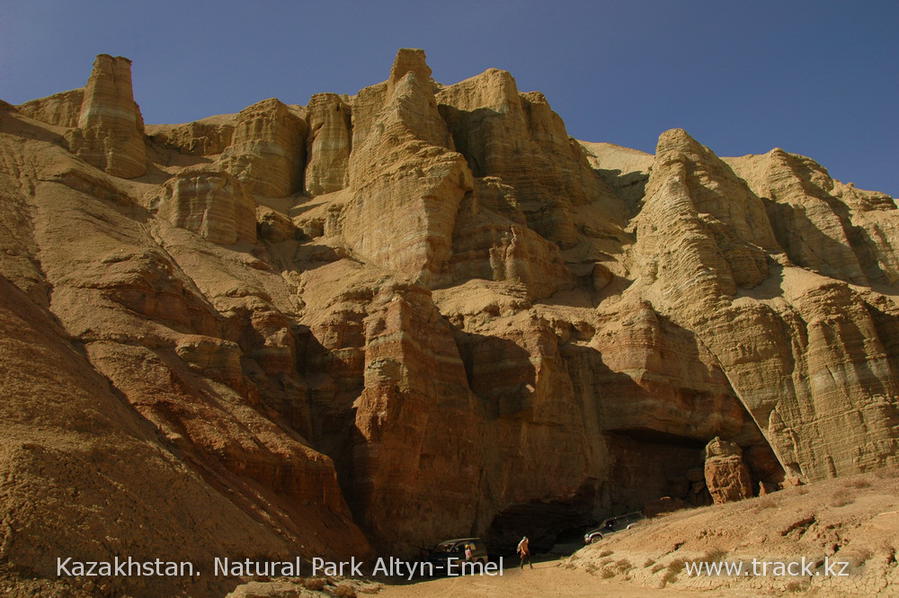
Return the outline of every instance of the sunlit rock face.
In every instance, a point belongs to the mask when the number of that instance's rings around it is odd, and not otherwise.
[[[194,231],[210,242],[227,245],[238,243],[256,243],[255,201],[246,191],[241,183],[226,173],[201,170],[186,170],[168,180],[162,187],[161,192],[154,201],[158,217],[167,221],[174,226]]]
[[[40,554],[83,552],[99,560],[138,546],[150,559],[176,545],[178,558],[198,560],[213,554],[370,556],[376,552],[413,556],[419,548],[452,537],[480,535],[501,551],[527,533],[539,550],[561,532],[616,513],[734,500],[794,483],[871,470],[898,462],[899,262],[894,248],[899,217],[893,198],[840,183],[810,159],[777,149],[760,156],[721,158],[681,129],[662,132],[655,154],[572,139],[541,93],[520,91],[510,73],[493,69],[452,85],[436,82],[422,50],[400,49],[386,79],[351,96],[316,93],[305,107],[268,98],[235,114],[144,128],[131,91],[129,61],[100,55],[86,87],[15,106],[0,103],[0,228],[16,233],[0,236],[0,354],[10,373],[2,381],[10,430],[0,442],[0,467],[11,485],[1,499],[17,533],[2,549],[9,563],[50,579]],[[120,579],[110,591],[138,595],[194,592],[175,579]],[[215,596],[221,582],[210,578],[202,591]],[[106,504],[116,515],[99,517],[96,504]]]
[[[301,190],[301,186],[305,139],[308,128],[304,119],[293,112],[286,105],[273,97],[248,107],[236,115],[231,143],[219,157],[220,166],[239,180],[254,193],[271,197],[283,197]]]
[[[17,106],[19,112],[31,118],[53,125],[71,128],[77,127],[85,90],[81,88],[51,95],[47,97],[33,100]]]
[[[307,140],[307,153],[309,158],[306,164],[304,178],[306,191],[313,196],[337,191],[346,187],[348,183],[349,168],[349,158],[352,146],[351,109],[338,94],[316,94],[311,98],[308,106],[309,136]]]
[[[129,178],[139,177],[147,171],[147,163],[143,122],[139,108],[133,97],[131,75],[131,61],[126,58],[99,54],[96,59],[89,79],[84,91],[76,128],[67,135],[72,152],[82,159],[114,176]]]

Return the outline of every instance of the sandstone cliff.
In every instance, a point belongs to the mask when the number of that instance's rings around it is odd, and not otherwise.
[[[151,207],[156,209],[157,216],[175,226],[196,232],[209,241],[226,245],[238,243],[256,243],[255,202],[239,182],[226,173],[199,170],[184,170],[163,184],[159,195],[152,200]]]
[[[307,131],[306,121],[277,99],[271,98],[250,106],[236,115],[233,136],[230,143],[221,154],[219,161],[225,169],[247,185],[254,193],[274,197],[282,197],[298,191],[300,187],[304,157],[304,142]]]
[[[870,470],[897,462],[899,371],[899,212],[892,197],[836,182],[813,160],[777,149],[761,156],[721,158],[680,129],[663,132],[654,155],[607,144],[574,141],[541,93],[519,91],[511,74],[494,69],[450,86],[435,82],[422,50],[400,50],[386,80],[349,96],[316,93],[304,107],[269,98],[239,112],[185,124],[144,126],[133,98],[127,59],[99,56],[86,88],[0,109],[0,349],[4,371],[3,506],[9,514],[0,549],[14,583],[51,576],[54,553],[103,558],[137,545],[145,557],[207,559],[211,555],[372,555],[374,550],[408,555],[448,536],[481,535],[501,549],[526,532],[538,549],[561,530],[667,498],[694,506],[779,486],[786,477],[809,481]],[[149,597],[191,582],[116,580],[109,590]],[[704,447],[716,436],[740,453],[739,464],[705,461]],[[194,595],[218,591],[237,580],[207,579]]]

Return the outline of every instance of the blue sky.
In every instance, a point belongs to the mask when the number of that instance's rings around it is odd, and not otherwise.
[[[385,78],[397,47],[424,47],[437,80],[450,84],[493,66],[511,71],[522,90],[542,90],[575,137],[652,151],[659,132],[680,126],[721,155],[760,153],[776,146],[816,158],[838,179],[899,196],[899,2],[893,0],[748,2],[669,0],[615,2],[448,0],[440,2],[313,1],[138,1],[0,0],[0,98],[15,103],[84,85],[95,53],[125,55],[134,61],[135,96],[148,123],[183,122],[218,113],[233,112],[268,96],[304,105],[311,94],[322,91],[350,93]]]

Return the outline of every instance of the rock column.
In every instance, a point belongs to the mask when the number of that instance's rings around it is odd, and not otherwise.
[[[753,497],[753,486],[749,470],[743,460],[742,451],[736,443],[725,441],[715,436],[707,445],[705,451],[705,465],[704,469],[706,485],[715,504],[721,504]]]
[[[131,60],[102,54],[96,57],[90,77],[85,89],[78,120],[78,128],[72,131],[68,136],[72,152],[84,160],[114,176],[133,178],[141,176],[146,172],[147,163],[143,120],[138,106],[133,97],[131,74]]]
[[[307,141],[307,151],[308,161],[305,172],[305,184],[307,192],[312,195],[318,195],[340,190],[348,185],[348,165],[351,146],[351,120],[350,109],[337,94],[324,93],[314,95],[309,102],[309,135]]]

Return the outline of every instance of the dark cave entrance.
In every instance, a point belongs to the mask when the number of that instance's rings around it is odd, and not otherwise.
[[[605,432],[612,463],[607,493],[609,516],[635,511],[642,511],[651,516],[660,511],[653,510],[660,507],[659,499],[666,497],[672,499],[662,509],[702,506],[712,504],[711,496],[705,484],[705,446],[711,438],[703,439],[667,433],[645,428],[630,428]],[[748,437],[734,438],[743,450],[743,460],[750,472],[754,493],[758,495],[760,482],[774,488],[783,480],[784,472],[766,439],[754,428],[756,433]]]
[[[685,506],[702,506],[712,502],[704,481],[704,448],[707,441],[643,428],[613,430],[605,435],[612,460],[608,490],[609,512],[610,516],[643,509],[654,501],[666,497],[684,501]]]
[[[579,536],[584,528],[596,523],[593,513],[594,508],[595,488],[592,483],[584,486],[572,499],[555,501],[535,501],[510,505],[495,516],[484,537],[492,554],[509,556],[515,554],[515,549],[522,536],[528,536],[532,554],[547,552],[562,538],[574,535]]]

